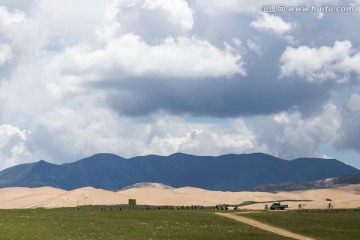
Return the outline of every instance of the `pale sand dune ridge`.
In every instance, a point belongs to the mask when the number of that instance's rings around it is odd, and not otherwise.
[[[218,204],[239,204],[250,201],[257,202],[261,202],[241,207],[244,209],[263,209],[266,202],[282,200],[284,204],[288,204],[290,209],[297,209],[300,203],[307,209],[326,208],[330,200],[335,208],[360,208],[360,184],[330,189],[323,189],[302,191],[270,193],[262,192],[232,192],[212,191],[191,187],[186,187],[174,189],[150,188],[132,188],[116,192],[88,187],[67,191],[50,187],[32,188],[8,188],[0,189],[0,209],[28,208],[37,208],[41,207],[46,208],[74,207],[85,205],[104,205],[127,204],[129,199],[137,199],[137,204],[142,205],[149,205],[162,206],[166,205],[177,206],[188,206],[193,205],[210,206],[214,206]]]

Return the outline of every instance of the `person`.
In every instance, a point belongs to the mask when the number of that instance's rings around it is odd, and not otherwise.
[[[331,209],[332,208],[332,204],[333,203],[329,202],[328,207],[328,209]]]
[[[268,204],[265,204],[265,205],[264,209],[267,210],[268,210]]]
[[[302,205],[301,202],[298,206],[298,209],[302,209]]]

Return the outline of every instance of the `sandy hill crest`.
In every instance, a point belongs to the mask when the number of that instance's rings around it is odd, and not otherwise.
[[[144,182],[140,183],[136,183],[134,184],[121,189],[122,190],[124,190],[134,188],[149,188],[166,189],[174,189],[173,187],[160,183],[153,183],[147,182]]]
[[[191,187],[175,188],[171,189],[165,188],[132,188],[115,192],[91,187],[86,187],[69,191],[49,187],[33,188],[8,188],[0,189],[0,208],[4,209],[25,208],[51,208],[72,207],[86,205],[106,205],[127,204],[129,198],[136,198],[139,205],[153,205],[158,206],[169,205],[176,206],[189,205],[214,206],[218,204],[240,204],[247,201],[262,202],[282,200],[284,203],[289,205],[289,209],[296,209],[300,203],[306,208],[310,209],[317,208],[325,208],[330,200],[335,208],[360,208],[360,184],[356,184],[333,189],[326,189],[286,192],[271,193],[261,192],[232,192],[212,191]],[[265,203],[260,203],[241,207],[248,209],[263,209]]]

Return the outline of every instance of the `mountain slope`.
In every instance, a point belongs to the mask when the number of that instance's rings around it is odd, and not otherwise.
[[[299,182],[286,182],[270,184],[262,185],[257,186],[250,190],[257,192],[270,192],[293,191],[305,190],[316,189],[326,189],[340,187],[345,185],[356,184],[360,184],[360,174],[355,174],[357,175],[353,175],[334,177],[315,181]]]
[[[318,180],[338,176],[359,174],[359,170],[336,160],[309,158],[303,158],[289,161],[260,153],[236,155],[232,154],[215,157],[205,156],[197,156],[178,153],[168,156],[149,155],[127,159],[111,154],[99,154],[71,163],[60,165],[51,164],[44,161],[28,164],[23,164],[0,171],[0,187],[15,187],[19,186],[30,187],[51,186],[68,190],[89,186],[111,190],[117,190],[139,182],[156,182],[175,187],[192,186],[211,190],[236,191],[252,188],[259,185],[284,182],[301,182]]]

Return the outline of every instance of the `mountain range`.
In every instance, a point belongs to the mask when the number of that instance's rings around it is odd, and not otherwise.
[[[299,191],[315,189],[326,189],[335,188],[351,184],[360,184],[360,174],[355,174],[357,175],[342,176],[323,179],[322,180],[302,182],[287,182],[271,184],[259,185],[252,189],[252,191],[261,192],[269,192],[292,191]]]
[[[249,190],[259,185],[287,182],[299,182],[314,181],[327,178],[359,174],[360,170],[334,159],[306,158],[300,158],[289,161],[261,153],[245,154],[231,154],[214,157],[210,156],[197,156],[180,153],[164,156],[152,155],[135,157],[127,159],[113,154],[100,153],[75,162],[59,165],[46,162],[42,160],[38,162],[18,165],[4,170],[0,172],[0,187],[33,187],[50,186],[63,189],[70,190],[87,186],[109,190],[118,190],[137,183],[146,182],[154,182],[176,187],[192,186],[210,190],[233,191]]]

